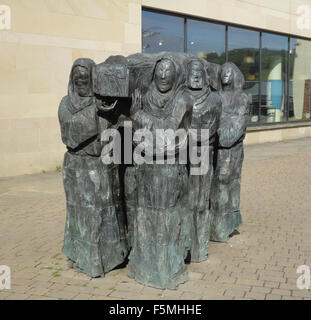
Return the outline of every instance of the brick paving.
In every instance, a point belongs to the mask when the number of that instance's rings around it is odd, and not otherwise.
[[[90,300],[135,299],[165,300],[170,299],[230,299],[286,299],[311,299],[311,290],[299,290],[296,285],[297,275],[296,270],[299,265],[311,265],[311,138],[268,144],[247,146],[245,151],[246,155],[243,171],[241,198],[241,208],[243,215],[243,225],[227,243],[210,242],[210,256],[206,262],[189,264],[189,273],[190,281],[180,286],[178,290],[159,290],[143,286],[127,277],[128,267],[112,271],[103,278],[92,279],[73,269],[65,257],[61,252],[65,219],[65,202],[61,174],[57,172],[0,179],[0,265],[9,265],[12,271],[11,290],[0,290],[0,299],[40,300],[57,299]]]

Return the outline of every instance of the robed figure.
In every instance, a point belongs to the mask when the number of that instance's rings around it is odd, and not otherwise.
[[[216,241],[227,241],[229,237],[242,222],[240,206],[241,173],[244,156],[243,141],[245,137],[247,126],[249,119],[249,103],[247,95],[243,91],[244,81],[244,77],[239,69],[233,63],[229,62],[224,64],[221,69],[221,88],[220,95],[222,103],[222,111],[220,125],[218,132],[218,144],[216,169],[213,184],[213,188],[211,196],[211,208],[210,239]]]
[[[187,192],[188,188],[188,177],[186,159],[182,165],[179,160],[181,150],[187,149],[187,135],[182,136],[175,145],[175,137],[171,137],[161,134],[157,134],[158,129],[177,131],[182,128],[185,133],[190,128],[192,107],[192,102],[185,89],[183,67],[176,54],[162,54],[156,59],[152,71],[152,81],[148,85],[147,91],[142,95],[136,90],[134,97],[131,116],[134,130],[147,129],[151,134],[145,138],[145,156],[151,162],[135,165],[135,171],[137,201],[136,212],[133,225],[133,239],[132,250],[129,257],[130,276],[139,282],[153,287],[174,289],[181,283],[185,282],[189,278],[184,260],[186,250],[189,245],[186,232],[187,228],[186,224],[189,216]],[[160,153],[164,160],[160,163],[155,163]],[[140,146],[136,144],[136,153]]]
[[[92,70],[95,64],[91,59],[78,59],[72,67],[68,89],[68,95],[63,98],[60,104],[59,113],[62,141],[67,147],[63,165],[63,179],[66,198],[67,215],[66,220],[63,253],[73,262],[75,267],[79,269],[91,277],[99,277],[124,262],[127,252],[120,238],[120,226],[118,220],[118,212],[121,208],[120,201],[120,188],[117,168],[113,165],[104,165],[100,157],[102,148],[100,135],[102,130],[109,127],[109,123],[98,116],[98,104],[93,92],[92,79]]]
[[[190,231],[191,251],[191,262],[200,262],[206,260],[208,257],[209,227],[208,222],[210,211],[210,194],[213,175],[213,159],[217,130],[219,126],[221,111],[221,101],[218,93],[212,91],[209,84],[208,65],[205,61],[199,58],[192,57],[186,60],[187,68],[187,81],[188,91],[194,99],[191,128],[193,131],[192,137],[197,141],[195,145],[199,150],[192,150],[201,157],[201,162],[197,164],[190,163],[190,168],[193,169],[198,166],[202,168],[196,173],[190,170],[189,181],[189,204],[191,211],[191,227]]]

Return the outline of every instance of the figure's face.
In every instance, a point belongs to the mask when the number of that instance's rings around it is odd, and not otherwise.
[[[163,60],[157,64],[155,71],[155,83],[157,87],[160,92],[164,93],[170,90],[173,86],[175,75],[175,68],[173,64],[170,60]]]
[[[203,66],[198,62],[192,62],[189,69],[188,80],[188,84],[189,88],[194,89],[202,89],[203,87],[204,77],[204,73]]]
[[[227,85],[231,84],[233,79],[233,72],[231,68],[224,68],[221,73],[221,78],[222,84]]]
[[[91,82],[89,70],[85,68],[80,66],[78,66],[74,69],[73,74],[73,79],[74,89],[78,94],[79,96],[84,97],[90,96],[91,88]]]

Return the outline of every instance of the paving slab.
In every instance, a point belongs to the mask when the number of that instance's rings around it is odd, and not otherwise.
[[[242,178],[241,205],[243,224],[227,243],[210,242],[208,261],[188,265],[190,280],[175,291],[167,290],[158,290],[142,286],[127,277],[128,267],[113,271],[104,277],[92,279],[74,269],[61,252],[64,234],[65,216],[65,199],[61,173],[52,172],[8,178],[0,178],[0,265],[8,265],[11,269],[11,290],[0,290],[0,300],[28,299],[89,299],[93,300],[122,299],[206,299],[284,299],[311,299],[311,290],[299,290],[296,285],[298,265],[311,265],[311,137],[297,140],[246,146]]]

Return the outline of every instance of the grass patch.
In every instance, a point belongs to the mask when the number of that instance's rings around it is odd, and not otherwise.
[[[36,263],[43,259],[44,257],[45,256],[41,256],[41,257],[35,260]]]
[[[54,272],[52,274],[53,277],[60,277],[59,271],[60,272],[65,270],[62,268],[54,268],[50,266],[46,266],[39,268],[42,270],[53,270]]]
[[[47,266],[43,267],[41,267],[40,270],[53,270],[53,267]]]

